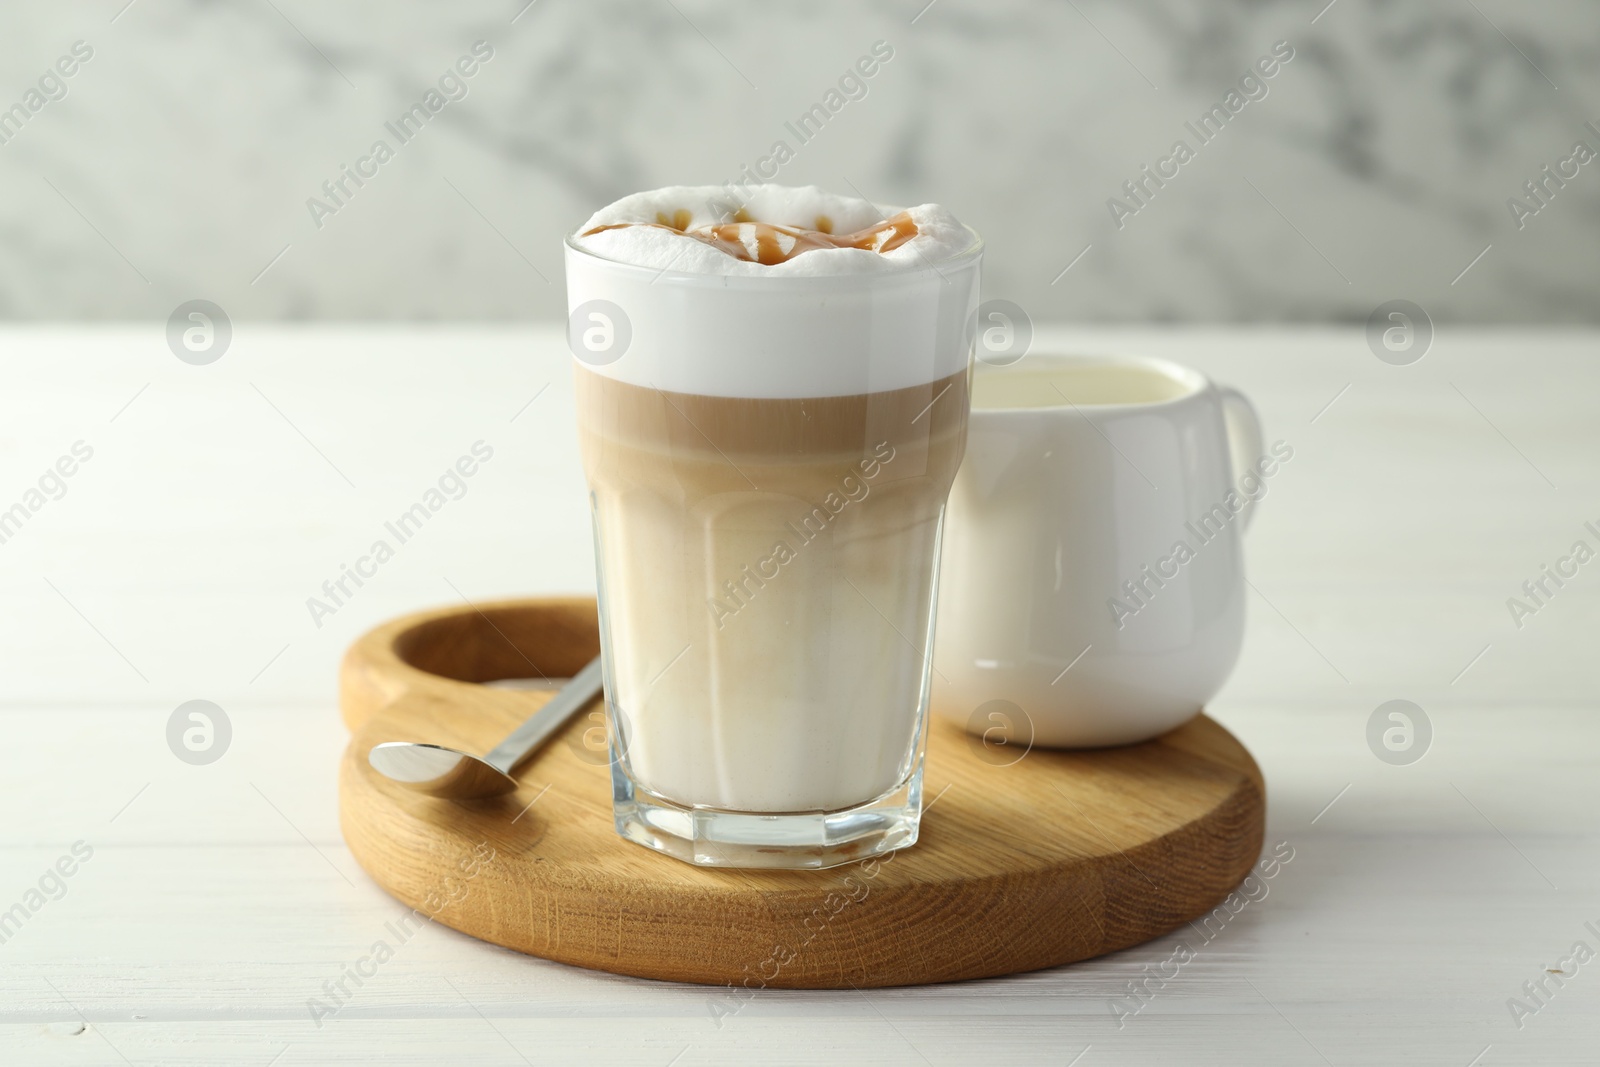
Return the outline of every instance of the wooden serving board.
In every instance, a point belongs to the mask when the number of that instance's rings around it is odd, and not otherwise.
[[[620,839],[614,831],[598,701],[517,774],[524,785],[513,795],[467,805],[429,798],[389,782],[367,766],[367,751],[382,740],[421,740],[485,752],[550,696],[474,685],[498,678],[571,675],[599,650],[593,599],[519,600],[421,613],[380,626],[350,647],[341,670],[341,707],[353,735],[341,766],[340,798],[343,833],[356,859],[386,890],[419,913],[481,939],[553,960],[627,975],[732,986],[724,1011],[736,1011],[745,990],[918,984],[1008,974],[1072,962],[1143,942],[1208,912],[1240,882],[1258,858],[1264,833],[1265,785],[1251,756],[1227,731],[1203,715],[1151,743],[1081,753],[1035,749],[1005,766],[958,728],[933,722],[925,777],[926,809],[919,844],[882,858],[821,871],[776,872],[696,868]]]

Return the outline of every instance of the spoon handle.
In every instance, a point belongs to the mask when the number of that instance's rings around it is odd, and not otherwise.
[[[547,703],[484,756],[487,763],[508,774],[529,755],[543,744],[602,689],[602,660],[598,655],[583,668]]]

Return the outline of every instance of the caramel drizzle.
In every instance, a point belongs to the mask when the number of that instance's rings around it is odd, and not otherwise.
[[[831,218],[818,215],[812,229],[752,221],[742,208],[730,222],[689,229],[691,212],[680,209],[670,217],[660,212],[653,223],[618,223],[596,227],[580,235],[585,237],[609,230],[638,226],[661,228],[698,240],[738,260],[769,265],[781,264],[810,250],[851,248],[884,253],[899,247],[918,235],[918,228],[907,212],[902,212],[878,224],[845,235],[833,235]],[[789,238],[791,242],[785,249],[783,238]]]

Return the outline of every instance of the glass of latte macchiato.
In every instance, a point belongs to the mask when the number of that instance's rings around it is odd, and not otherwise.
[[[982,244],[973,232],[935,204],[900,211],[806,187],[673,187],[627,197],[598,212],[567,240],[566,271],[581,453],[592,500],[616,825],[622,836],[691,863],[714,866],[823,868],[909,845],[917,839],[941,528],[948,494],[966,442],[969,371]]]

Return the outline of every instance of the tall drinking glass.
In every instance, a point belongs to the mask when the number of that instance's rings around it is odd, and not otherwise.
[[[948,493],[964,451],[981,246],[974,234],[971,249],[953,258],[880,272],[825,276],[723,276],[663,271],[601,258],[567,240],[566,269],[581,455],[591,495],[617,831],[624,837],[691,863],[714,866],[824,868],[910,845],[918,833],[941,528]]]

